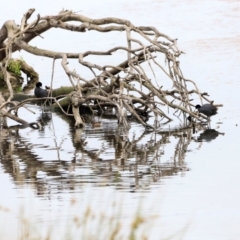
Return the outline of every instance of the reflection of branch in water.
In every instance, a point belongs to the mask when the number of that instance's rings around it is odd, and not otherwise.
[[[54,137],[53,140],[55,144],[55,148],[57,152],[58,161],[61,162],[60,154],[60,150],[64,140],[62,138],[62,140],[58,146],[57,140],[54,124],[53,118],[52,117],[52,113],[50,112],[42,112],[41,116],[40,116],[39,120],[42,122],[43,126],[48,124],[48,122],[51,122],[53,133]]]
[[[60,159],[60,155],[58,155],[58,161],[46,162],[40,160],[37,154],[34,153],[35,145],[28,142],[20,135],[20,131],[7,130],[5,139],[1,140],[1,149],[10,149],[9,140],[12,137],[16,138],[10,152],[1,150],[1,161],[2,165],[13,178],[14,180],[21,179],[29,182],[36,187],[38,194],[46,194],[47,190],[51,195],[57,188],[57,192],[67,189],[76,190],[83,184],[87,182],[100,186],[108,184],[113,185],[120,189],[138,188],[149,187],[154,181],[158,181],[160,177],[166,176],[170,176],[180,171],[185,170],[184,161],[185,153],[191,139],[191,129],[179,129],[178,131],[157,133],[153,132],[146,132],[139,127],[131,139],[126,131],[122,133],[116,128],[110,128],[107,130],[103,128],[101,131],[93,132],[89,131],[87,135],[90,139],[86,139],[86,130],[80,129],[70,132],[73,134],[72,139],[75,149],[75,153],[66,152],[68,159],[72,162],[65,162]],[[101,147],[88,146],[87,141],[94,138],[101,143]],[[56,143],[56,151],[60,151],[61,145]],[[169,142],[177,141],[176,146]],[[167,159],[167,164],[162,162]],[[55,136],[53,140],[57,140]],[[42,151],[46,150],[42,147]],[[140,128],[142,132],[139,132]]]
[[[19,184],[21,179],[22,183],[26,178],[31,177],[27,174],[28,172],[28,168],[31,168],[31,162],[28,163],[30,164],[23,164],[23,158],[26,162],[27,160],[36,158],[36,155],[32,153],[31,149],[31,145],[21,140],[19,137],[17,126],[14,126],[15,130],[7,128],[8,129],[4,129],[0,130],[1,136],[4,131],[5,133],[5,138],[1,137],[0,144],[0,150],[1,148],[0,155],[1,163],[5,169],[5,172],[7,172],[11,175],[12,175],[14,180]],[[21,167],[25,166],[24,165],[27,167],[22,171],[21,172]],[[33,168],[37,168],[37,164],[36,166]]]
[[[185,154],[187,151],[187,147],[189,146],[191,139],[191,129],[186,129],[186,131],[180,134],[179,135],[179,140],[176,146],[175,151],[174,158],[174,162],[178,164],[178,166],[183,167],[184,162]]]
[[[59,170],[59,162],[54,162],[50,164],[46,164],[45,162],[39,160],[39,156],[34,153],[34,149],[35,145],[25,140],[24,137],[21,137],[18,130],[16,125],[15,130],[5,129],[0,130],[0,136],[6,135],[0,138],[0,162],[6,173],[10,174],[14,180],[16,184],[22,184],[27,182],[34,186],[37,190],[37,194],[42,194],[50,191],[49,188],[49,183],[42,181],[38,176],[39,171],[44,175],[50,178],[54,178],[61,179],[61,174]],[[62,162],[63,168],[68,168],[68,163]],[[60,181],[54,186],[61,187],[61,182]]]
[[[58,163],[48,164],[39,160],[39,156],[34,153],[35,144],[31,143],[19,134],[20,130],[26,127],[22,125],[16,125],[0,129],[0,160],[2,165],[5,169],[5,172],[9,173],[13,178],[17,184],[20,184],[27,180],[33,182],[37,181],[38,179],[37,175],[39,171],[41,172],[45,172],[47,176],[56,176],[60,177],[61,174],[58,172],[59,168],[60,157]],[[43,129],[38,130],[42,132],[44,128],[51,119],[51,114],[47,113],[42,113],[38,120]],[[61,147],[56,147],[56,151],[60,152],[59,151]],[[43,149],[49,147],[42,145]],[[67,165],[64,162],[63,165]]]
[[[79,147],[80,152],[84,152],[92,161],[92,163],[99,159],[101,161],[94,164],[88,164],[98,176],[103,175],[106,177],[107,172],[109,181],[117,171],[122,183],[125,175],[135,179],[135,184],[133,185],[137,188],[139,184],[139,179],[146,175],[152,176],[152,180],[156,181],[162,176],[172,175],[177,172],[188,169],[184,165],[184,159],[187,148],[191,140],[191,128],[184,128],[177,131],[169,132],[166,131],[161,134],[160,133],[144,132],[137,138],[135,134],[132,139],[127,138],[113,132],[110,134],[102,133],[101,138],[111,145],[104,149],[100,149],[95,151],[89,150],[86,144],[83,144],[82,139],[73,137],[75,145],[75,147]],[[164,147],[170,143],[169,138],[173,135],[178,141],[172,162],[166,165],[160,163],[161,158],[164,153]],[[115,158],[112,160],[104,160],[104,157],[97,156],[97,152],[101,152],[107,154],[106,150],[110,147],[114,147],[115,153]],[[144,144],[140,142],[144,139],[143,138],[147,139]],[[80,141],[77,143],[76,139]],[[105,163],[109,161],[109,164]]]

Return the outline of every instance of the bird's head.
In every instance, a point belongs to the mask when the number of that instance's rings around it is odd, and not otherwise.
[[[36,87],[41,88],[42,87],[42,83],[41,82],[37,82],[36,85]]]

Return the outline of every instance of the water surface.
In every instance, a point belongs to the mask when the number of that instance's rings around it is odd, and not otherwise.
[[[110,226],[116,221],[122,222],[122,231],[126,233],[138,208],[145,219],[146,227],[142,231],[151,239],[240,239],[240,209],[239,166],[240,146],[239,133],[240,115],[239,92],[240,78],[239,61],[240,36],[239,19],[240,2],[227,0],[199,1],[144,1],[90,1],[69,2],[59,1],[58,8],[73,9],[93,18],[112,16],[129,19],[136,25],[151,25],[174,38],[178,38],[179,46],[185,53],[180,59],[183,72],[186,77],[194,80],[201,90],[208,92],[213,100],[224,105],[212,119],[211,126],[215,131],[198,130],[195,134],[191,130],[170,134],[144,133],[142,126],[133,121],[129,133],[123,133],[117,126],[116,120],[101,119],[103,125],[93,128],[91,119],[84,130],[75,130],[72,122],[55,113],[43,117],[38,106],[30,106],[37,114],[21,110],[20,115],[32,121],[42,118],[45,124],[42,132],[30,129],[9,130],[2,129],[0,139],[0,189],[1,193],[0,202],[0,236],[4,239],[17,239],[21,234],[24,216],[32,222],[36,233],[45,233],[50,229],[63,240],[69,225],[74,234],[79,234],[76,217],[81,217],[89,207],[96,217],[88,223],[90,231],[101,239],[103,233],[98,227]],[[81,51],[94,50],[103,45],[111,46],[118,41],[118,34],[107,39],[103,37],[91,42],[91,34],[74,38],[64,35],[58,30],[44,34],[44,39],[35,39],[31,44],[55,50],[75,51],[77,45]],[[38,1],[26,1],[17,8],[12,8],[13,2],[4,4],[1,22],[11,19],[18,21],[28,8],[33,7],[42,15],[55,14],[58,10],[54,1],[48,1],[48,8]],[[46,84],[51,80],[52,61],[44,58],[36,58],[22,51],[14,55],[20,55],[38,71],[42,82]],[[55,88],[68,83],[68,79],[58,63],[55,70],[54,81]],[[97,218],[98,214],[111,217],[112,223],[102,221]],[[58,33],[63,41],[54,41]],[[9,121],[9,125],[16,124]],[[99,229],[95,233],[92,229]]]

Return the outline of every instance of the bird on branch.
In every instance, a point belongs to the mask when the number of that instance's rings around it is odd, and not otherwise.
[[[46,89],[42,89],[42,84],[41,82],[37,82],[36,85],[34,92],[34,95],[38,98],[48,97],[50,89],[50,87],[45,86]]]
[[[210,117],[217,114],[217,107],[216,107],[211,104],[206,104],[202,105],[202,106],[198,104],[198,105],[195,106],[195,107],[199,112],[200,113],[201,113],[207,116],[208,118],[209,121],[210,119]]]

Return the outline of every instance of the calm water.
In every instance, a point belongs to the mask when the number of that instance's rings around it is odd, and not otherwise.
[[[24,229],[24,224],[30,225],[35,237],[45,233],[51,228],[52,234],[61,240],[70,235],[70,228],[74,238],[83,239],[84,233],[79,230],[78,221],[88,211],[93,214],[84,229],[92,233],[93,239],[104,239],[105,229],[112,228],[115,223],[120,222],[122,230],[126,235],[134,215],[139,209],[144,218],[144,228],[140,229],[139,238],[143,233],[151,239],[240,239],[240,177],[239,173],[240,141],[240,102],[239,98],[240,82],[240,26],[240,1],[226,0],[199,1],[195,0],[147,1],[85,1],[73,2],[59,1],[57,10],[55,1],[48,1],[48,7],[38,1],[26,1],[15,9],[11,7],[19,2],[6,2],[2,9],[0,19],[2,23],[9,19],[14,19],[18,22],[25,11],[32,7],[36,7],[36,12],[42,15],[53,14],[62,9],[72,9],[92,18],[111,16],[129,19],[136,25],[151,25],[156,27],[162,32],[179,39],[179,46],[186,54],[181,57],[181,65],[185,77],[193,79],[201,90],[208,92],[216,103],[221,103],[225,106],[219,109],[219,114],[212,118],[212,132],[201,130],[193,134],[191,130],[179,133],[163,134],[144,133],[144,129],[138,124],[133,122],[127,139],[117,125],[116,120],[103,119],[100,127],[93,128],[90,118],[85,130],[74,130],[72,122],[54,113],[42,117],[39,107],[29,106],[36,114],[21,110],[20,115],[32,121],[42,118],[45,128],[41,131],[14,128],[0,131],[0,239],[19,239]],[[64,35],[58,30],[44,34],[44,39],[35,39],[31,44],[46,48],[64,51],[84,51],[88,49],[96,50],[101,46],[113,46],[118,40],[118,36],[113,36],[108,39],[100,38],[93,42],[90,34],[74,38]],[[39,72],[41,81],[48,85],[51,77],[52,61],[44,58],[36,58],[22,51],[14,56],[20,55]],[[66,75],[57,64],[54,79],[54,87],[68,84]],[[62,40],[55,41],[56,36]]]

